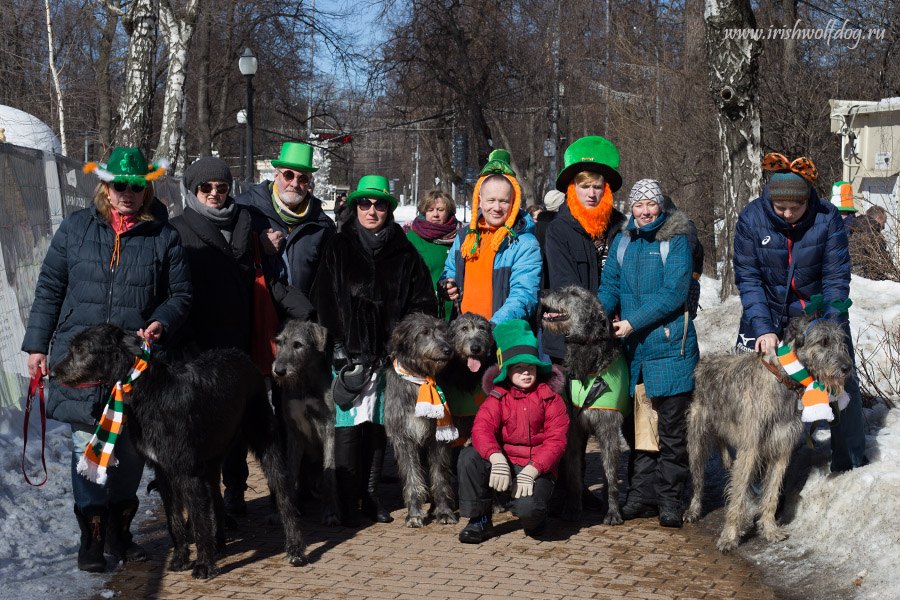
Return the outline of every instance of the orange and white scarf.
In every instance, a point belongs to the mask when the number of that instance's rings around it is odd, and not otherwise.
[[[395,372],[403,379],[419,386],[415,412],[415,416],[425,418],[437,419],[436,439],[445,442],[452,442],[459,437],[458,429],[452,424],[452,416],[446,401],[445,395],[433,378],[416,376],[405,369],[398,361],[394,360],[393,365]]]
[[[802,408],[801,421],[808,423],[823,420],[830,422],[834,420],[834,415],[830,403],[837,402],[839,410],[843,410],[849,402],[849,397],[844,390],[837,398],[830,395],[823,385],[814,379],[800,362],[795,352],[786,343],[781,343],[777,350],[777,357],[782,367],[792,379],[806,387],[801,397]]]
[[[122,430],[129,411],[129,404],[133,383],[149,366],[150,345],[145,340],[141,346],[141,353],[136,357],[131,370],[125,380],[116,382],[102,415],[96,431],[77,465],[77,472],[92,482],[102,485],[107,481],[107,468],[118,463],[113,454],[114,446]]]

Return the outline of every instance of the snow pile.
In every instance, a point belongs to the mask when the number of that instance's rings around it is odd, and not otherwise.
[[[62,154],[62,149],[60,141],[51,128],[35,116],[10,106],[0,105],[0,128],[5,129],[4,133],[7,143],[57,154]]]

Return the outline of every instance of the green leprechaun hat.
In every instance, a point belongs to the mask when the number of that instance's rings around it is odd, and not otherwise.
[[[500,323],[494,328],[493,335],[498,347],[497,352],[497,359],[500,372],[493,382],[499,383],[507,378],[507,366],[521,363],[537,365],[538,373],[545,374],[550,372],[552,368],[551,363],[541,361],[538,351],[537,341],[527,322],[520,319],[514,319]]]
[[[597,172],[603,176],[613,193],[621,187],[622,178],[617,170],[620,163],[620,155],[615,146],[608,140],[599,136],[587,136],[574,141],[564,152],[564,167],[556,179],[556,190],[566,193],[568,187],[575,175],[583,171]]]
[[[383,199],[389,202],[392,213],[396,208],[398,203],[396,198],[390,194],[389,180],[386,177],[378,175],[366,175],[359,180],[357,190],[348,195],[347,203],[350,208],[355,210],[356,206],[356,199],[361,198],[367,198],[375,200]]]
[[[152,164],[148,162],[139,148],[114,147],[109,159],[105,165],[92,162],[86,164],[83,169],[85,173],[94,173],[100,180],[108,182],[122,182],[130,184],[143,185],[160,177],[170,165],[169,161],[163,158]]]
[[[310,173],[316,172],[318,168],[312,166],[313,150],[312,146],[306,144],[294,142],[285,142],[282,146],[280,155],[277,160],[272,160],[272,165],[277,168],[288,168],[299,171]]]

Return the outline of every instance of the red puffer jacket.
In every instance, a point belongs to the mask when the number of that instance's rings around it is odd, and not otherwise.
[[[560,393],[564,378],[556,365],[546,380],[541,382],[531,392],[524,392],[515,388],[507,381],[494,385],[493,380],[500,372],[496,364],[486,371],[483,377],[483,385],[487,398],[478,410],[472,432],[473,445],[483,458],[488,459],[491,454],[501,451],[514,464],[524,466],[530,463],[542,474],[550,472],[556,475],[557,466],[565,451],[569,421],[566,404]],[[499,394],[499,398],[491,392]]]

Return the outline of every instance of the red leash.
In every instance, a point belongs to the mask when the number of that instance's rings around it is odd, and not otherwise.
[[[46,416],[43,375],[39,367],[37,374],[31,379],[27,399],[24,417],[24,424],[23,429],[24,439],[22,459],[22,469],[26,482],[30,485],[37,487],[44,485],[48,478],[44,452],[45,448]],[[44,473],[44,477],[43,481],[37,484],[32,483],[27,475],[25,467],[25,456],[28,440],[28,431],[29,419],[36,390],[39,395],[39,403],[41,419],[41,460]]]

